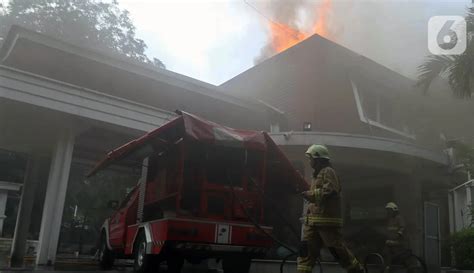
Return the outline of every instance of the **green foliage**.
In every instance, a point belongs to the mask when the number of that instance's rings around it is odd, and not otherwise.
[[[474,269],[474,228],[468,228],[455,233],[454,233],[450,239],[450,245],[452,246],[454,254],[455,263],[456,269]]]
[[[69,241],[67,236],[72,230],[75,235],[70,238],[76,242],[80,239],[76,238],[79,231],[87,227],[88,233],[88,237],[81,240],[96,242],[99,237],[100,228],[106,218],[110,216],[113,211],[107,207],[107,203],[112,200],[122,201],[130,189],[136,185],[139,177],[134,172],[117,172],[110,170],[105,170],[98,173],[90,179],[86,180],[85,175],[91,168],[76,164],[72,164],[62,221],[63,227],[62,231],[64,235],[61,244],[66,245],[74,242]]]
[[[163,63],[155,58],[151,59],[146,56],[145,51],[147,47],[144,41],[136,37],[135,27],[131,21],[128,11],[119,8],[117,0],[103,2],[98,0],[11,0],[8,5],[0,6],[0,37],[4,37],[12,25],[19,25],[66,41],[76,45],[115,51],[132,59],[158,67],[165,68]]]
[[[440,76],[446,76],[449,84],[455,97],[464,98],[470,98],[473,92],[474,76],[474,68],[472,64],[474,60],[474,44],[472,39],[474,32],[474,7],[470,7],[466,17],[468,37],[468,45],[466,50],[463,54],[454,56],[436,55],[428,56],[425,62],[418,67],[418,80],[416,85],[427,92],[432,82]]]
[[[471,145],[464,143],[460,141],[456,141],[452,143],[451,144],[455,151],[456,157],[458,159],[459,163],[464,165],[465,169],[471,172],[471,174],[474,174],[474,149]]]

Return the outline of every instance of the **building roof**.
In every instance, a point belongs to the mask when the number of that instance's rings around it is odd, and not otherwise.
[[[313,61],[317,60],[313,56],[326,56],[326,60],[330,62],[334,65],[340,66],[352,73],[358,73],[372,76],[371,80],[375,80],[380,82],[387,86],[395,87],[400,90],[414,90],[414,81],[392,70],[387,67],[334,42],[327,39],[317,34],[314,34],[301,42],[283,51],[227,81],[220,85],[221,89],[225,90],[233,86],[240,81],[244,80],[249,74],[258,74],[265,70],[271,70],[274,65],[278,63],[284,62],[288,65],[292,65],[296,69],[314,71],[317,67],[321,67],[329,65],[329,63],[318,64]],[[292,62],[300,59],[307,60],[300,62]]]
[[[288,118],[289,130],[301,131],[303,122],[312,122],[313,130],[358,134],[363,134],[394,138],[405,137],[412,134],[402,135],[404,128],[418,128],[410,110],[423,108],[424,99],[421,93],[415,92],[414,81],[372,60],[318,35],[313,35],[305,40],[253,67],[222,84],[220,88],[233,95],[261,100],[285,112]],[[375,128],[367,123],[357,107],[356,92],[352,80],[359,85],[359,91],[368,91],[380,94],[393,110],[394,120],[406,122],[407,126],[400,124],[398,130],[388,130],[379,126]],[[365,103],[369,104],[369,95]],[[391,111],[386,107],[382,111]],[[405,111],[398,111],[402,106]],[[395,114],[403,117],[398,118]]]
[[[265,113],[260,103],[229,95],[219,90],[213,85],[170,71],[139,62],[112,52],[94,48],[80,47],[34,31],[29,30],[19,26],[12,26],[0,50],[0,65],[11,67],[39,75],[106,93],[116,96],[168,110],[173,111],[177,108],[197,113],[211,119],[213,114],[220,109],[224,114],[226,109],[235,116],[243,114],[252,115]]]

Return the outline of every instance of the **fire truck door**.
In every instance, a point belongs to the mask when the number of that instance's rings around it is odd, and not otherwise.
[[[123,248],[125,245],[125,237],[127,226],[127,213],[137,213],[129,210],[131,206],[137,197],[137,188],[133,189],[123,201],[118,210],[110,219],[109,226],[109,239],[110,243],[113,248]]]
[[[109,226],[109,239],[110,243],[113,248],[120,248],[124,246],[124,238],[126,227],[125,220],[126,212],[126,208],[122,208],[114,214],[111,218]]]

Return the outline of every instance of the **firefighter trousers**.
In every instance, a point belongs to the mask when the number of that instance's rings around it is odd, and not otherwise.
[[[386,267],[384,270],[384,273],[388,273],[390,270],[390,268],[394,262],[394,258],[396,258],[396,263],[400,263],[405,265],[408,269],[408,273],[417,272],[417,267],[418,265],[416,260],[411,259],[409,254],[407,255],[403,253],[412,253],[406,247],[406,246],[400,243],[399,245],[386,245],[383,251],[383,256]]]
[[[343,268],[344,267],[349,273],[363,272],[363,267],[347,247],[342,237],[340,228],[336,227],[329,227],[311,226],[305,224],[303,227],[303,233],[302,250],[300,250],[300,257],[297,258],[297,273],[306,273],[311,272],[317,260],[320,256],[320,251],[325,245]]]
[[[391,266],[393,262],[393,258],[403,252],[404,248],[400,246],[388,246],[386,245],[382,253],[383,255],[384,261],[386,266],[390,267]]]

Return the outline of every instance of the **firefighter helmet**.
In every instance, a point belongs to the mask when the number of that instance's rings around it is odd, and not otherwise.
[[[399,209],[398,210],[398,206],[397,204],[393,202],[389,202],[389,204],[388,202],[385,208],[388,209],[390,209],[394,211],[398,211]]]
[[[306,152],[306,156],[307,156],[314,159],[317,158],[319,158],[330,159],[329,154],[329,152],[326,146],[317,144],[314,144],[310,146]]]

